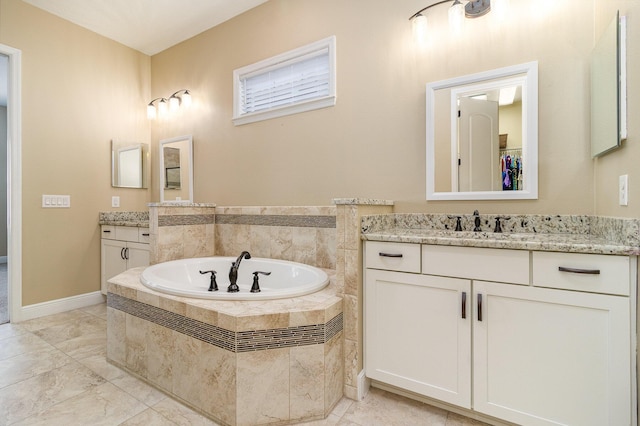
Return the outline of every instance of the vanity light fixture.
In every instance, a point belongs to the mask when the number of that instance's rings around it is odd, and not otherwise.
[[[178,110],[180,106],[189,107],[192,100],[191,95],[188,89],[182,89],[172,94],[169,98],[160,97],[153,100],[147,105],[147,119],[153,119],[166,116],[168,112],[174,112]],[[156,106],[154,102],[158,101]]]
[[[493,3],[498,15],[504,16],[505,10],[507,6],[508,0],[472,0],[465,3],[464,5],[462,0],[442,0],[425,7],[414,14],[409,18],[413,26],[414,37],[419,40],[425,39],[427,29],[427,17],[423,13],[435,6],[445,3],[452,2],[451,6],[448,13],[449,25],[452,30],[457,33],[460,32],[465,18],[475,18],[483,16],[491,11]]]

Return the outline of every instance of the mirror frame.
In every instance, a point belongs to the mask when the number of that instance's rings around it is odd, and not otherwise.
[[[426,200],[491,200],[538,199],[538,65],[537,61],[530,62],[459,77],[434,82],[426,84],[426,177]],[[438,192],[435,191],[435,91],[442,89],[452,89],[452,96],[461,91],[463,86],[486,83],[498,79],[513,79],[524,74],[522,93],[523,123],[523,145],[522,152],[526,166],[524,170],[524,189],[515,191]],[[451,147],[457,144],[457,127],[452,119]],[[455,103],[452,102],[452,113],[451,117],[455,117]]]
[[[159,180],[160,202],[183,203],[193,203],[193,143],[192,134],[183,136],[160,140],[159,145]],[[165,189],[164,162],[164,145],[182,141],[186,141],[187,143],[188,151],[185,156],[185,161],[187,161],[189,165],[188,173],[186,178],[189,186],[189,200],[165,200],[164,193]]]
[[[148,189],[150,180],[150,152],[148,143],[126,142],[112,138],[111,143],[111,186],[115,188]],[[136,149],[140,151],[140,174],[141,182],[139,186],[125,185],[121,183],[118,177],[119,170],[121,166],[119,159],[117,155],[121,148]]]

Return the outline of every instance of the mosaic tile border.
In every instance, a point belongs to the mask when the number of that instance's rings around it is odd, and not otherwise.
[[[215,224],[215,214],[197,214],[193,215],[158,215],[158,227],[173,226],[194,225],[198,225]]]
[[[327,215],[258,215],[236,214],[217,214],[215,220],[215,224],[246,225],[277,226],[304,227],[327,228],[336,228],[336,217]]]
[[[320,324],[264,330],[234,332],[153,306],[112,293],[107,294],[107,306],[178,332],[212,345],[236,353],[282,348],[313,345],[326,343],[343,329],[343,312],[337,315],[325,324]]]

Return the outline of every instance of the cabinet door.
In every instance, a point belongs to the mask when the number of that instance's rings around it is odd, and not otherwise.
[[[603,295],[482,282],[474,282],[474,304],[478,303],[478,295],[482,298],[481,310],[477,304],[473,323],[474,343],[474,410],[519,424],[534,425],[629,425],[631,421],[631,381],[630,302],[628,297]]]
[[[148,244],[137,243],[133,243],[129,242],[127,245],[127,254],[128,260],[127,269],[143,266],[149,266],[149,257],[150,249]]]
[[[370,378],[463,407],[470,408],[471,388],[470,354],[471,342],[470,281],[458,279],[367,269],[365,291],[365,349],[364,358],[366,375]]]
[[[106,283],[108,279],[126,270],[127,266],[127,261],[123,256],[126,243],[121,241],[102,239],[101,242],[101,290],[104,295],[107,292]]]

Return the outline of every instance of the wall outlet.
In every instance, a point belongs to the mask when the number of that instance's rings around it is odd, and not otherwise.
[[[112,196],[112,207],[120,207],[120,197],[118,196]]]
[[[619,176],[619,205],[624,206],[628,206],[628,175],[623,175]]]

